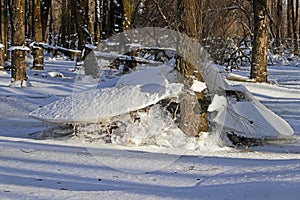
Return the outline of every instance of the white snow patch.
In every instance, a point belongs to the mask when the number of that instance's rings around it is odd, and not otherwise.
[[[254,82],[254,80],[248,78],[248,77],[232,73],[228,73],[227,77],[225,77],[229,80],[237,81],[250,82]]]
[[[32,85],[29,80],[25,81],[26,80],[22,81],[18,80],[19,81],[14,81],[9,84],[9,87],[13,87],[17,88],[24,87],[32,87]]]
[[[48,72],[48,75],[53,78],[58,78],[56,77],[64,78],[64,75],[62,73],[58,72]]]
[[[196,92],[201,92],[207,88],[206,84],[204,83],[206,82],[196,81],[198,80],[193,80],[193,84],[190,89]]]
[[[9,51],[19,50],[26,51],[31,51],[29,50],[31,49],[26,46],[11,46],[9,49]]]

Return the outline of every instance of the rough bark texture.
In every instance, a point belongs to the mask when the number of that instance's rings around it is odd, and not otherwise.
[[[87,0],[73,0],[71,5],[72,9],[72,14],[75,20],[76,26],[76,31],[78,34],[78,48],[79,50],[83,50],[85,48],[86,38],[86,34],[88,34],[84,31],[87,30],[86,23],[88,21],[87,19],[87,15],[86,10]]]
[[[47,37],[46,32],[47,34],[48,21],[49,17],[50,9],[52,5],[52,0],[42,0],[42,4],[43,6],[41,8],[41,12],[40,10],[42,17],[42,37],[43,37],[42,41],[46,41]],[[49,29],[49,33],[51,33],[50,31]]]
[[[67,5],[67,0],[62,0],[62,4],[61,8],[62,10],[62,14],[61,18],[62,18],[60,29],[60,34],[61,32],[60,39],[61,45],[66,48],[69,48],[69,45],[67,41],[68,37],[68,36],[67,32],[72,30],[68,30],[68,24],[70,16],[69,11]]]
[[[277,20],[276,31],[276,46],[278,50],[281,47],[282,43],[282,32],[283,16],[283,4],[282,0],[277,0],[277,4],[276,8],[277,6],[276,15]],[[279,51],[276,52],[279,53]]]
[[[91,37],[89,42],[92,44],[94,43],[95,39],[95,30],[94,32],[95,28],[94,25],[95,25],[94,21],[95,17],[95,11],[96,1],[94,0],[88,0],[88,29],[90,33],[90,37]]]
[[[205,94],[201,93],[197,94],[199,95],[186,93],[181,97],[180,110],[180,127],[187,135],[192,136],[198,136],[200,132],[208,130],[207,113],[207,107],[201,105],[201,103],[206,102]],[[178,17],[179,31],[186,34],[191,38],[195,38],[193,42],[199,43],[201,30],[200,24],[198,20],[199,18],[198,13],[199,4],[198,6],[199,1],[195,0],[188,0],[184,1],[178,1],[178,9],[179,13]],[[197,52],[197,49],[193,49],[190,47],[196,45],[189,45],[190,40],[188,41],[184,41],[184,38],[180,38],[178,50],[183,56],[177,56],[176,61],[177,68],[180,73],[184,76],[187,81],[186,84],[188,88],[192,80],[196,78],[198,80],[203,81],[201,73],[197,71],[195,67],[192,63],[197,63],[199,52]],[[196,59],[194,60],[185,60],[185,58]]]
[[[292,22],[293,4],[293,0],[287,0],[287,14],[286,12],[287,16],[287,38],[291,39],[292,37],[292,31],[293,27]]]
[[[8,59],[8,55],[7,51],[8,47],[8,17],[7,4],[7,0],[1,0],[0,16],[0,44],[4,45],[0,49],[0,68],[3,67],[4,62]]]
[[[12,14],[11,18],[12,24],[11,22],[12,28],[12,46],[19,47],[20,47],[24,46],[25,40],[25,16],[24,18],[25,12],[25,1],[23,0],[16,0],[11,4],[11,8]],[[21,81],[21,85],[24,80],[26,80],[26,74],[25,55],[25,51],[17,48],[15,48],[12,52],[12,81]]]
[[[35,42],[42,42],[43,40],[43,33],[41,13],[41,0],[36,0],[34,1],[34,5],[35,5],[33,9],[34,11],[34,38]],[[38,70],[44,70],[44,49],[38,47],[33,49],[34,60],[33,63],[33,69]]]
[[[266,82],[267,80],[267,61],[268,39],[268,33],[267,4],[267,0],[253,0],[254,22],[254,37],[252,54],[251,73],[250,77],[254,79],[258,82]]]
[[[294,55],[297,55],[298,57],[298,20],[299,22],[298,15],[299,6],[299,2],[298,0],[294,3],[296,4],[295,7],[293,2],[292,6],[293,4],[292,9],[293,10],[292,15],[293,31],[293,51]]]

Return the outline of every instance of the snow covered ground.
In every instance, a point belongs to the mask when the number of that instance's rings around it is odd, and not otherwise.
[[[246,149],[238,149],[214,146],[207,147],[207,151],[198,151],[193,148],[167,150],[156,146],[138,147],[127,147],[106,144],[95,146],[84,143],[77,137],[67,137],[39,140],[32,137],[33,133],[45,129],[47,125],[28,116],[29,113],[50,103],[72,94],[74,90],[84,90],[87,85],[73,84],[77,73],[74,69],[75,63],[71,61],[48,59],[46,63],[46,70],[42,72],[28,70],[29,79],[33,87],[23,88],[9,88],[10,75],[0,71],[0,199],[7,199],[247,199],[298,199],[300,195],[300,142],[289,144],[274,144]],[[239,83],[228,81],[232,84],[244,84],[256,98],[273,111],[289,122],[296,134],[300,136],[300,67],[295,64],[287,66],[269,66],[271,84]],[[248,69],[244,68],[234,74],[248,75]],[[208,141],[209,137],[204,139],[206,145],[214,145]],[[174,140],[178,138],[168,138]]]

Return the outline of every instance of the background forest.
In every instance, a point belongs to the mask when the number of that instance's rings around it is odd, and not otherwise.
[[[97,45],[100,41],[125,30],[142,27],[152,26],[180,30],[179,13],[179,5],[181,1],[145,0],[42,0],[29,0],[19,1],[1,0],[1,33],[0,41],[4,46],[5,55],[4,60],[8,60],[8,54],[6,53],[12,41],[13,17],[24,18],[18,20],[24,31],[26,40],[24,44],[29,45],[32,41],[41,42],[45,42],[49,44],[56,45],[70,49],[77,49],[82,50],[87,43]],[[201,42],[209,51],[216,62],[222,64],[234,64],[236,58],[233,54],[237,52],[237,47],[244,47],[250,45],[254,30],[252,1],[246,0],[204,0],[200,1],[191,1],[197,11],[195,18],[195,22],[197,26],[197,37],[199,37]],[[299,15],[299,1],[293,0],[276,0],[268,2],[269,42],[269,46],[273,53],[284,53],[285,49],[296,55],[298,55]],[[19,4],[25,6],[22,16],[14,16],[13,8]],[[0,65],[3,65],[3,59],[0,60]]]
[[[240,200],[267,199],[300,199],[300,116],[299,11],[299,0],[96,0],[0,0],[0,199],[192,199],[236,199]],[[128,33],[125,38],[123,32],[134,33],[132,37]]]

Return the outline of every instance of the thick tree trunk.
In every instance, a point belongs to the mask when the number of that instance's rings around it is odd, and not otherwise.
[[[11,5],[11,18],[12,24],[11,22],[12,28],[12,60],[12,81],[13,83],[19,81],[20,81],[21,86],[23,86],[23,82],[27,80],[26,75],[25,55],[25,51],[24,47],[25,41],[25,1],[23,0],[15,0]]]
[[[192,94],[186,93],[181,97],[180,110],[180,127],[187,135],[192,136],[198,136],[200,133],[208,130],[207,113],[207,107],[202,105],[206,102],[205,93]],[[195,0],[188,0],[186,1],[178,1],[178,5],[179,15],[178,14],[179,31],[186,34],[191,38],[195,39],[194,42],[199,42],[201,34],[201,29],[199,21],[198,11],[199,5],[198,6],[199,1]],[[194,66],[190,63],[198,63],[196,62],[190,62],[189,60],[185,60],[185,56],[186,57],[192,58],[191,54],[195,56],[199,55],[196,49],[191,49],[191,45],[188,44],[188,41],[184,41],[183,42],[184,38],[180,38],[178,50],[183,56],[177,56],[176,61],[177,69],[185,78],[187,86],[188,88],[194,78],[200,81],[204,81],[201,72],[196,71],[196,66]],[[200,59],[199,57],[194,59]]]
[[[35,5],[33,9],[34,13],[34,38],[35,42],[42,42],[43,40],[43,36],[42,31],[43,31],[42,27],[41,10],[41,0],[34,0],[34,5]],[[37,47],[33,49],[34,58],[33,65],[33,69],[38,70],[44,70],[44,52],[43,48]]]
[[[266,82],[267,80],[267,61],[268,39],[268,33],[267,4],[267,0],[253,0],[254,22],[254,37],[252,53],[251,73],[250,77],[258,82]]]

